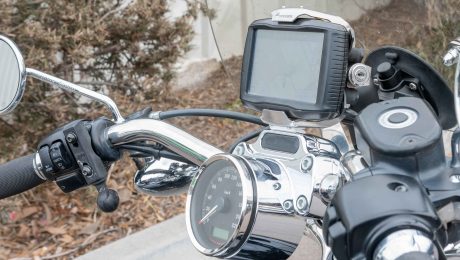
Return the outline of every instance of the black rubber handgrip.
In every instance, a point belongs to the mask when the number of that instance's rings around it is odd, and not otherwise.
[[[6,163],[0,166],[0,200],[23,192],[28,190],[41,184],[45,181],[38,177],[34,169],[33,165],[33,161],[34,155],[27,155],[29,156],[22,157]]]

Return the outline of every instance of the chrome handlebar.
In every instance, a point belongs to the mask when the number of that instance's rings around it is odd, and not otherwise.
[[[223,153],[223,151],[195,137],[180,129],[162,121],[150,119],[136,119],[117,124],[107,129],[105,134],[112,145],[115,147],[125,144],[138,141],[151,141],[159,143],[163,145],[170,150],[189,160],[197,165],[201,165],[205,161],[212,156],[218,154]]]

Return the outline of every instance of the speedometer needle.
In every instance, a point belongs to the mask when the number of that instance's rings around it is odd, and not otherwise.
[[[200,221],[199,220],[199,224],[201,224],[209,218],[215,213],[216,213],[218,208],[219,208],[219,205],[215,205]]]

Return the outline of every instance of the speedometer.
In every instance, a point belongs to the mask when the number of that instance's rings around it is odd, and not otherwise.
[[[226,257],[230,256],[238,252],[239,248],[244,244],[249,236],[251,228],[251,223],[255,216],[255,193],[254,176],[242,159],[229,155],[217,155],[208,160],[202,167],[200,171],[191,183],[187,201],[187,228],[194,245],[199,251],[207,255]]]

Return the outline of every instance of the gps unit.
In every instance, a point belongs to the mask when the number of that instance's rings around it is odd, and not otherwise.
[[[241,79],[241,101],[248,107],[261,111],[265,109],[285,112],[289,118],[316,121],[332,119],[339,117],[344,108],[344,90],[346,85],[348,54],[352,45],[353,37],[349,29],[342,25],[328,21],[311,18],[299,18],[289,22],[282,22],[271,19],[258,20],[249,25],[245,46]]]

